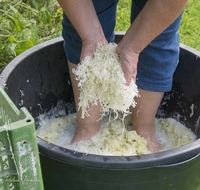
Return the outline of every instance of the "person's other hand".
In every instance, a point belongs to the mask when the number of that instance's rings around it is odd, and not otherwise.
[[[123,72],[124,72],[125,80],[126,78],[127,85],[130,85],[132,78],[136,83],[137,68],[138,58],[139,54],[132,50],[128,45],[121,43],[119,43],[117,47],[116,51],[119,56]]]

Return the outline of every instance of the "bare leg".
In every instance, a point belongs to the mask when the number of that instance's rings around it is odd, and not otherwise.
[[[90,117],[85,116],[85,118],[81,118],[81,108],[79,111],[77,107],[80,95],[80,92],[78,86],[78,82],[75,78],[74,72],[73,74],[71,69],[76,68],[76,65],[68,61],[69,70],[72,83],[75,100],[77,113],[77,127],[73,138],[71,142],[72,143],[78,142],[78,141],[91,138],[94,135],[99,132],[100,126],[100,116],[101,118],[100,111],[100,104],[96,106],[93,106],[88,113],[89,113]]]
[[[152,92],[139,89],[140,97],[139,97],[136,99],[137,105],[133,110],[133,129],[137,131],[138,134],[146,139],[148,143],[148,147],[151,152],[155,152],[159,151],[160,147],[160,145],[156,138],[155,137],[155,130],[154,121],[156,113],[162,99],[164,93],[160,92]]]

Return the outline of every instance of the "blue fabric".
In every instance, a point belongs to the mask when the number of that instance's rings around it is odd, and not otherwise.
[[[116,8],[118,0],[104,0],[102,3],[102,0],[93,0],[93,3],[104,32],[104,34],[108,42],[113,42],[114,40],[114,31],[116,20]],[[68,60],[73,63],[78,64],[80,61],[80,56],[82,43],[80,38],[73,26],[65,14],[63,14],[63,23],[62,21],[63,28],[62,35],[64,39],[64,49]]]
[[[179,55],[179,36],[178,29],[180,25],[181,15],[180,15],[175,22],[170,25],[164,32],[157,37],[140,53],[138,65],[138,71],[136,82],[139,88],[146,90],[160,92],[166,92],[171,90],[172,84],[172,77],[178,63]],[[113,42],[114,38],[114,30],[116,19],[116,8],[118,0],[93,0],[94,6],[103,29],[105,35],[108,42]],[[71,62],[76,64],[80,62],[81,44],[82,46],[81,40],[73,26],[65,14],[63,14],[63,30],[62,34],[64,39],[64,49],[68,60]],[[135,19],[145,4],[147,0],[132,0],[131,17],[131,23]]]
[[[139,88],[150,91],[161,92],[165,92],[170,91],[172,86],[173,74],[177,66],[179,59],[179,50],[180,52],[179,43],[179,36],[178,29],[180,25],[181,15],[171,25],[158,36],[141,52],[139,57],[137,75],[136,82]],[[132,4],[131,19],[131,23],[136,18],[142,8],[142,6],[139,7],[133,0]]]

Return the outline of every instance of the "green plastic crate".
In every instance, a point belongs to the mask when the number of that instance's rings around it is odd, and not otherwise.
[[[8,96],[0,86],[0,190],[44,190],[42,177],[39,157],[36,137],[35,130],[35,125],[34,120],[25,107],[18,110],[17,108],[13,103]]]

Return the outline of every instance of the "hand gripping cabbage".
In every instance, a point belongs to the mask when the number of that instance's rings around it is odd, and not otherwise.
[[[98,44],[95,52],[90,56],[85,57],[82,62],[78,64],[77,68],[73,70],[73,71],[77,78],[75,78],[79,81],[78,85],[80,88],[80,97],[78,107],[82,109],[82,118],[89,116],[88,111],[90,107],[89,105],[96,105],[98,101],[100,101],[102,113],[106,113],[111,109],[118,115],[119,111],[125,114],[125,115],[129,113],[130,106],[135,107],[136,103],[134,100],[134,97],[138,96],[138,89],[136,85],[132,79],[130,86],[126,86],[126,81],[123,73],[118,55],[116,52],[117,45],[113,43],[109,43],[108,45],[103,46]]]

